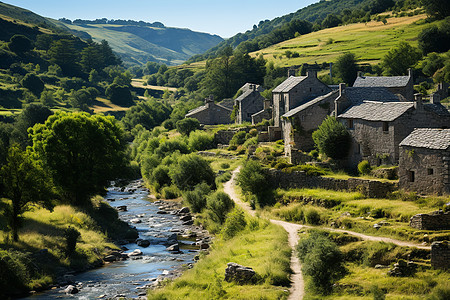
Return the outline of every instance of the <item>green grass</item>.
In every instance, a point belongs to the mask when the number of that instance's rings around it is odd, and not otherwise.
[[[240,234],[230,240],[216,239],[209,254],[202,257],[193,269],[187,271],[179,278],[162,288],[149,293],[148,299],[213,299],[221,294],[223,298],[238,299],[287,299],[288,294],[287,287],[290,269],[289,264],[291,251],[287,243],[287,234],[282,228],[257,219],[248,222],[254,224]],[[252,267],[260,278],[256,284],[239,285],[235,283],[224,282],[224,272],[228,262],[234,262],[245,266]]]

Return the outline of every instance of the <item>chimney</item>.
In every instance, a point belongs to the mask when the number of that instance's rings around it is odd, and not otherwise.
[[[205,98],[205,103],[206,107],[207,107],[209,108],[211,104],[212,103],[214,102],[213,97],[211,94],[209,97]]]
[[[264,110],[266,110],[270,108],[271,104],[271,100],[267,99],[264,99]]]
[[[317,71],[315,70],[308,70],[306,73],[307,77],[312,77],[316,78],[317,76]]]
[[[415,109],[421,109],[423,108],[422,95],[421,93],[417,93],[415,94],[414,95],[415,99],[414,104]]]
[[[430,98],[430,102],[433,104],[440,104],[440,94],[436,92],[432,94],[431,94]]]
[[[293,76],[295,76],[295,69],[289,68],[288,71],[288,77]]]
[[[346,84],[344,83],[340,83],[339,86],[339,96],[342,96],[344,91],[346,87]]]

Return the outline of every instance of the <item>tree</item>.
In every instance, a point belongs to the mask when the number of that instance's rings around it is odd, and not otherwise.
[[[109,85],[105,92],[105,94],[112,103],[122,106],[130,106],[134,104],[132,95],[129,87],[125,85],[119,85],[116,83],[112,83],[114,84]]]
[[[207,183],[209,186],[213,186],[215,183],[215,175],[208,161],[197,155],[193,154],[188,154],[180,157],[178,161],[177,166],[172,169],[170,175],[175,185],[181,190],[193,190],[195,186],[203,182]]]
[[[78,56],[77,51],[74,46],[74,41],[66,39],[61,39],[61,40],[53,42],[48,52],[51,59],[51,62],[56,64],[60,66],[64,73],[68,75],[72,75],[77,73],[79,68],[78,61],[79,60]]]
[[[206,206],[209,212],[209,214],[212,220],[221,224],[223,224],[225,220],[227,213],[234,207],[234,203],[226,193],[222,191],[217,191],[207,197]]]
[[[33,45],[32,41],[25,36],[17,34],[12,36],[8,44],[8,48],[13,52],[20,54],[30,51],[33,47]]]
[[[133,129],[136,125],[140,124],[145,128],[149,130],[159,125],[164,121],[169,118],[172,111],[172,107],[169,104],[162,101],[157,101],[154,99],[148,99],[150,100],[140,102],[136,105],[131,107],[126,113],[122,121],[125,127],[125,129],[129,130]]]
[[[51,185],[46,174],[38,161],[33,160],[30,154],[22,151],[18,147],[14,146],[9,149],[6,164],[1,168],[0,173],[4,188],[3,195],[7,198],[11,200],[11,208],[9,221],[9,225],[12,231],[13,240],[18,242],[18,231],[20,227],[20,217],[29,207],[29,203],[40,203],[46,207],[50,208],[49,200],[51,195]]]
[[[444,55],[444,66],[438,70],[436,72],[433,77],[436,82],[450,82],[450,51]]]
[[[444,57],[433,52],[428,54],[426,58],[422,61],[422,72],[426,75],[430,77],[432,77],[436,72],[438,70],[444,67]]]
[[[408,69],[414,66],[421,58],[421,54],[419,50],[405,42],[401,42],[398,46],[389,50],[387,54],[383,58],[381,64],[385,70],[385,74],[393,76],[406,75]]]
[[[47,119],[53,113],[48,107],[41,104],[36,104],[32,103],[27,105],[22,111],[20,115],[18,116],[14,125],[13,137],[15,142],[20,144],[24,148],[29,145],[30,145],[30,141],[28,137],[28,129],[38,123],[43,124]]]
[[[186,118],[176,122],[176,127],[177,131],[181,133],[182,135],[189,136],[189,135],[191,132],[200,128],[200,123],[197,119],[193,118]]]
[[[355,80],[356,80],[358,68],[357,69],[356,59],[355,55],[352,53],[346,53],[338,57],[336,63],[334,64],[334,68],[337,74],[347,85],[352,86]]]
[[[436,52],[440,53],[448,51],[450,48],[450,20],[448,20],[443,26],[439,27],[434,25],[429,27],[422,30],[418,36],[419,44],[418,43],[419,48],[423,53],[425,55],[432,52]]]
[[[93,70],[97,70],[103,67],[104,67],[103,59],[102,55],[101,50],[96,44],[92,44],[84,48],[81,52],[81,59],[80,63],[83,69],[86,73],[90,73],[92,69]]]
[[[312,137],[319,151],[334,159],[340,159],[345,158],[350,148],[351,142],[350,135],[344,125],[338,121],[334,117],[328,116],[322,123],[317,130],[313,132]]]
[[[41,158],[51,174],[57,187],[75,205],[85,204],[92,195],[103,191],[109,181],[114,179],[121,174],[126,161],[126,143],[124,139],[124,133],[114,117],[99,115],[90,116],[86,113],[72,113],[60,112],[49,117],[45,123],[36,125],[29,130],[33,142],[32,151]]]
[[[450,15],[450,7],[448,4],[448,0],[422,0],[422,3],[428,15],[437,19],[443,19]]]
[[[342,23],[341,19],[337,16],[333,14],[328,14],[326,18],[322,21],[321,26],[322,24],[322,28],[329,28],[336,27]]]
[[[266,175],[262,167],[258,162],[250,160],[246,162],[241,170],[238,175],[237,181],[244,193],[251,194],[255,195],[260,206],[263,206],[270,203],[273,199],[270,194],[271,188]],[[252,203],[253,206],[257,203]]]
[[[45,86],[41,79],[33,73],[29,73],[25,75],[25,76],[21,81],[21,85],[31,91],[35,96],[39,97]]]

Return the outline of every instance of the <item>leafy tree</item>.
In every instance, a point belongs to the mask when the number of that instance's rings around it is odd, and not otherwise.
[[[29,73],[25,75],[25,76],[21,81],[21,85],[31,91],[35,96],[39,97],[41,93],[44,89],[44,84],[40,78],[34,74],[33,73]]]
[[[263,206],[271,203],[274,200],[271,196],[271,187],[268,183],[267,176],[264,172],[263,168],[258,162],[254,161],[247,161],[239,173],[237,179],[237,181],[244,193],[252,194],[255,195],[260,206]],[[256,203],[252,203],[253,207]]]
[[[33,45],[32,41],[25,36],[17,34],[12,36],[8,44],[8,48],[13,52],[18,53],[16,54],[21,54],[28,51],[32,50],[33,46]]]
[[[40,203],[50,209],[49,201],[51,193],[51,185],[46,174],[40,165],[38,161],[33,160],[31,155],[21,150],[18,147],[14,146],[9,149],[6,164],[1,168],[0,173],[4,189],[2,195],[11,200],[11,208],[9,221],[9,225],[12,231],[12,236],[14,241],[18,241],[18,231],[20,227],[20,217],[29,207],[29,203]]]
[[[432,77],[436,72],[438,70],[444,67],[444,58],[436,53],[432,52],[433,53],[429,53],[422,63],[422,72],[426,75],[430,77]]]
[[[407,73],[407,69],[413,67],[421,58],[421,54],[419,50],[405,42],[401,42],[398,46],[389,50],[387,54],[383,57],[382,61],[382,65],[385,70],[386,75],[395,75],[393,76],[406,75]]]
[[[329,28],[336,27],[342,23],[341,19],[337,16],[333,14],[328,14],[326,18],[323,20],[321,24],[323,28]]]
[[[356,80],[358,68],[357,69],[356,59],[355,55],[352,53],[346,53],[338,57],[336,63],[334,64],[334,68],[337,74],[347,85],[352,86],[355,80]]]
[[[418,37],[419,43],[419,48],[423,53],[425,55],[432,52],[436,52],[440,53],[448,51],[450,48],[450,19],[443,23],[440,27],[433,25],[421,31]]]
[[[126,143],[123,137],[123,131],[114,118],[109,116],[97,115],[91,116],[85,113],[72,113],[60,112],[49,117],[44,124],[37,124],[29,130],[33,141],[32,150],[37,156],[41,158],[53,177],[55,183],[72,204],[79,205],[87,203],[90,196],[103,191],[109,180],[115,179],[121,172],[125,164]]]
[[[15,142],[20,144],[24,148],[31,144],[28,136],[28,129],[36,124],[42,124],[46,121],[48,117],[52,115],[53,113],[48,107],[41,104],[36,104],[32,103],[25,106],[20,115],[18,116],[14,125],[13,137]]]
[[[351,142],[350,135],[344,125],[335,119],[334,117],[328,116],[322,123],[317,130],[313,132],[312,137],[319,151],[334,159],[340,159],[345,158],[350,148]]]
[[[214,135],[203,131],[192,131],[189,136],[188,142],[189,148],[193,151],[200,151],[204,150],[209,149],[213,146],[214,139]]]
[[[173,182],[180,190],[192,190],[198,184],[205,182],[210,186],[214,186],[215,182],[215,175],[208,161],[197,155],[194,154],[182,155],[178,160],[178,164],[172,169],[170,174]]]
[[[443,19],[450,15],[450,7],[447,0],[422,0],[422,3],[428,15],[437,19]]]
[[[112,103],[122,106],[130,106],[134,104],[132,95],[129,87],[125,85],[119,85],[116,83],[112,83],[114,84],[109,85],[105,92],[105,94]]]
[[[40,99],[39,99],[41,103],[45,106],[51,107],[55,105],[55,100],[53,94],[53,92],[49,90],[44,90],[41,94],[41,95]]]
[[[433,77],[436,82],[450,82],[450,51],[444,55],[444,66],[438,70],[436,72],[434,76]]]
[[[90,87],[86,89],[82,89],[75,91],[73,91],[71,96],[69,99],[71,103],[72,107],[79,108],[82,110],[87,111],[89,110],[88,106],[91,106],[94,102],[99,93],[97,89],[93,87]]]
[[[172,111],[171,106],[167,103],[153,99],[148,99],[150,100],[140,102],[136,105],[131,107],[126,113],[122,121],[125,127],[125,129],[130,130],[139,124],[143,126],[146,129],[151,129],[156,126],[160,125],[164,120],[168,119]]]
[[[217,191],[207,197],[206,206],[208,210],[210,216],[212,220],[218,223],[223,224],[225,220],[227,213],[234,207],[234,203],[226,193],[222,191]]]
[[[193,118],[186,118],[176,122],[176,127],[177,131],[181,133],[182,135],[189,136],[189,135],[191,132],[200,128],[200,123],[197,119]]]

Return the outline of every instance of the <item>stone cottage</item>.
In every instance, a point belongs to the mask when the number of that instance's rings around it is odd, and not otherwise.
[[[413,191],[422,194],[450,194],[450,129],[418,128],[413,131],[400,143],[399,152],[399,187],[409,191]]]
[[[209,125],[226,124],[230,124],[231,122],[230,116],[231,116],[232,109],[226,107],[215,103],[212,97],[210,97],[205,99],[205,105],[196,108],[188,112],[185,117],[188,118],[194,118],[198,119],[201,124]]]
[[[252,115],[259,112],[264,109],[264,105],[265,99],[260,93],[261,88],[258,89],[256,84],[248,84],[248,89],[246,85],[245,85],[240,89],[244,91],[240,96],[235,99],[235,105],[237,109],[236,112],[236,122],[241,125],[244,122],[252,122]]]
[[[415,102],[371,101],[365,101],[351,105],[346,110],[342,112],[339,101],[335,102],[337,117],[348,129],[352,137],[352,146],[349,155],[349,163],[354,166],[360,161],[366,159],[373,165],[390,164],[397,164],[399,160],[399,150],[398,146],[402,140],[412,132],[414,128],[443,128],[450,124],[450,114],[441,104],[436,101],[428,104],[423,104],[421,95],[417,93]]]
[[[332,91],[327,94],[320,96],[297,107],[284,114],[282,117],[283,139],[285,143],[285,154],[291,157],[290,153],[296,150],[309,151],[314,149],[314,142],[312,138],[312,132],[316,130],[326,117],[329,116],[334,109],[334,101],[337,97],[339,91]]]
[[[316,71],[311,70],[307,72],[307,76],[301,76],[297,77],[293,76],[289,77],[272,91],[273,101],[273,108],[272,117],[275,125],[269,128],[269,135],[272,141],[273,140],[282,138],[282,125],[281,118],[284,114],[297,107],[317,97],[331,92],[332,89],[318,79]]]
[[[392,76],[388,77],[372,76],[363,76],[362,72],[358,72],[358,76],[354,82],[353,87],[384,87],[394,94],[401,95],[401,100],[406,101],[413,101],[414,99],[413,77],[412,70],[409,68],[407,76]]]

